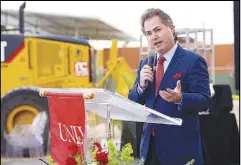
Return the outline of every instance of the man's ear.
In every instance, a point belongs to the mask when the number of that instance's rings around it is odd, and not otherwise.
[[[175,31],[175,25],[171,24],[170,27],[170,28],[173,34]]]

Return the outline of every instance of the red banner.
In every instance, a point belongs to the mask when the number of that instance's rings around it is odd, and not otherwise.
[[[86,133],[85,116],[85,112],[84,99],[82,94],[73,94],[47,93],[48,103],[49,107],[50,121],[51,143],[51,156],[55,162],[61,165],[69,164],[67,162],[71,160],[76,153],[80,153],[78,154],[83,156],[87,138],[85,138]],[[77,140],[80,139],[80,141]]]

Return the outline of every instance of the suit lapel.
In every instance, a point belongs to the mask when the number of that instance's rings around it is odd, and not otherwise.
[[[183,55],[183,50],[178,44],[178,46],[171,61],[170,62],[164,74],[160,83],[158,91],[159,91],[164,88],[169,79],[174,71],[178,70],[179,67],[182,62],[182,58],[181,58],[184,54]],[[155,97],[155,99],[158,94],[159,96],[159,92],[158,92]]]

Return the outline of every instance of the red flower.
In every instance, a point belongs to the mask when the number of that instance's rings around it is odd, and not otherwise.
[[[69,146],[68,147],[69,151],[70,149],[70,154],[73,156],[79,153],[79,149],[77,145],[71,145]]]
[[[102,165],[106,165],[108,162],[108,153],[106,152],[97,152],[96,154],[96,158],[95,159]]]
[[[101,152],[102,151],[102,147],[101,147],[100,143],[96,142],[92,145],[96,148],[97,148],[97,152]]]
[[[96,150],[97,149],[96,153],[96,157],[95,158],[100,164],[101,165],[107,165],[108,161],[108,153],[106,152],[102,152],[102,148],[100,144],[101,143],[95,142],[94,141],[93,146]]]
[[[174,73],[173,78],[178,78],[182,76],[182,74],[180,72],[175,74]]]
[[[74,157],[68,157],[66,160],[65,165],[77,165],[77,164]]]

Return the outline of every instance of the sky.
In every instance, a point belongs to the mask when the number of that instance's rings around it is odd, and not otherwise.
[[[148,8],[160,8],[170,15],[177,29],[184,28],[213,28],[214,34],[214,44],[231,44],[234,42],[233,15],[233,2],[223,1],[225,2],[203,1],[138,1],[115,1],[111,2],[103,1],[64,1],[30,1],[27,2],[26,11],[40,12],[43,13],[76,16],[81,16],[94,17],[100,19],[126,33],[138,39],[140,38],[141,31],[140,30],[140,18],[142,13]],[[1,9],[11,9],[18,10],[23,1],[1,1]]]

